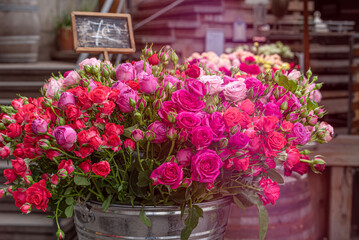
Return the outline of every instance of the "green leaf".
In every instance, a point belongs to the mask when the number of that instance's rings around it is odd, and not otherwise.
[[[268,169],[267,172],[268,175],[271,179],[279,184],[284,184],[284,180],[282,176],[277,172],[276,171],[275,169]]]
[[[136,183],[138,187],[147,187],[150,182],[150,172],[151,174],[150,170],[145,170],[147,171],[143,171],[139,172],[138,181],[137,183]]]
[[[109,195],[103,203],[102,206],[103,211],[106,212],[108,209],[110,205],[111,201],[113,197],[113,195]]]
[[[74,205],[76,203],[74,199],[72,198],[74,197],[68,197],[68,199],[67,197],[65,201],[67,205]]]
[[[71,187],[69,187],[65,190],[64,195],[66,195],[70,194],[73,188]]]
[[[199,217],[201,217],[203,216],[203,212],[201,208],[195,205],[192,206],[192,207],[188,209],[188,215],[184,222],[185,223],[185,227],[184,228],[181,232],[181,240],[188,240],[192,232],[196,227],[197,226],[199,221]]]
[[[318,104],[313,100],[310,100],[308,97],[307,102],[307,106],[308,110],[313,110],[317,108],[318,108]]]
[[[287,90],[292,92],[293,94],[296,90],[297,88],[297,83],[295,81],[291,80],[290,80],[284,75],[280,75],[279,77],[278,75],[277,81],[278,85],[282,86],[283,87]]]
[[[75,184],[78,185],[83,186],[87,186],[91,184],[88,178],[84,176],[75,175],[74,180]]]
[[[233,196],[233,201],[236,205],[238,207],[244,211],[245,213],[245,209],[246,209],[243,203],[235,196]]]
[[[73,215],[73,209],[74,211],[73,205],[68,206],[65,210],[65,214],[67,218],[71,218]]]
[[[259,222],[259,238],[260,240],[264,240],[268,229],[268,213],[266,209],[263,205],[262,203],[258,203],[257,206],[258,210]]]
[[[148,227],[151,227],[152,226],[152,222],[150,218],[146,216],[144,209],[142,208],[140,212],[140,218],[143,223]]]

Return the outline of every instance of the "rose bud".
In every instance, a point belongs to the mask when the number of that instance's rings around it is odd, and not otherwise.
[[[155,133],[151,130],[149,131],[147,131],[145,135],[147,140],[149,141],[153,141],[153,140],[155,137]]]
[[[58,240],[61,240],[65,238],[65,236],[64,232],[60,229],[59,228],[56,234]]]
[[[10,149],[6,146],[5,146],[1,148],[0,149],[0,156],[3,160],[4,159],[8,157],[10,153]]]
[[[4,189],[0,189],[0,199],[4,197],[6,193]]]
[[[79,164],[79,168],[85,173],[86,173],[90,172],[91,168],[91,161],[89,160],[87,160]]]
[[[131,152],[135,150],[135,142],[130,139],[126,139],[124,142],[124,144],[125,150],[126,148],[128,152]]]
[[[158,55],[157,54],[153,54],[152,56],[148,58],[149,63],[152,65],[158,65],[159,63]]]
[[[32,121],[31,125],[32,129],[33,132],[38,135],[46,133],[48,129],[48,124],[45,120],[41,118],[38,118],[33,121]]]
[[[75,130],[69,126],[60,126],[55,129],[53,134],[55,138],[58,145],[66,149],[70,149],[74,144],[76,142],[77,134]]]
[[[76,100],[75,99],[74,95],[72,93],[68,92],[62,92],[58,102],[59,109],[60,107],[62,110],[66,110],[69,105],[74,105]]]
[[[134,129],[136,130],[133,130],[131,134],[131,139],[132,137],[133,141],[137,142],[143,139],[143,131],[139,129]]]
[[[49,178],[49,174],[47,173],[45,173],[41,175],[41,179],[44,179],[46,182]]]
[[[172,128],[169,128],[166,134],[168,138],[172,141],[175,141],[177,139],[177,135],[178,135],[177,131],[174,127],[170,127]]]
[[[64,169],[60,169],[60,171],[59,169],[57,173],[60,178],[64,178],[68,176],[68,174],[66,170]]]
[[[182,182],[182,186],[187,188],[191,186],[192,182],[192,180],[188,178],[184,179]]]
[[[21,212],[27,214],[29,214],[31,212],[32,208],[31,204],[27,203],[23,204],[20,208]]]
[[[51,184],[56,185],[57,185],[59,181],[59,177],[55,174],[51,177],[50,183],[51,181]]]

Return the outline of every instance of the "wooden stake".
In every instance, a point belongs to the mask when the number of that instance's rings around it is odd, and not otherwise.
[[[308,0],[304,0],[304,7],[303,11],[304,23],[304,59],[305,71],[307,71],[309,69],[310,65],[309,44],[309,35],[308,18]]]
[[[108,51],[106,50],[104,50],[104,55],[105,61],[109,61]]]

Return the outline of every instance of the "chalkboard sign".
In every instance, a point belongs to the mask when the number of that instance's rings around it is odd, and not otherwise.
[[[91,12],[75,12],[77,11],[71,13],[74,38],[74,47],[76,52],[83,52],[98,53],[102,52],[106,55],[109,53],[116,53],[129,54],[135,52],[135,45],[132,27],[131,18],[130,14],[101,13]]]

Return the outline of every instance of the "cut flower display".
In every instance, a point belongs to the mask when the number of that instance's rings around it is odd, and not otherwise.
[[[228,76],[220,72],[210,71],[195,63],[177,66],[178,57],[173,50],[154,53],[152,49],[145,47],[140,61],[120,64],[116,68],[107,62],[102,62],[94,58],[84,60],[80,65],[80,70],[72,71],[49,79],[42,89],[43,96],[38,98],[23,97],[13,100],[12,106],[2,106],[0,117],[0,157],[11,159],[12,167],[4,171],[8,187],[0,190],[0,196],[12,195],[16,206],[25,214],[36,208],[44,211],[50,206],[55,218],[73,216],[73,207],[78,199],[102,202],[104,211],[113,203],[133,205],[177,205],[191,208],[198,203],[229,197],[241,208],[256,204],[261,212],[266,210],[261,205],[275,204],[280,195],[280,186],[283,182],[280,169],[284,169],[283,174],[289,175],[294,171],[304,175],[310,167],[314,172],[323,171],[325,162],[318,156],[312,159],[308,157],[309,151],[300,148],[311,142],[327,142],[332,138],[333,128],[328,124],[319,120],[326,112],[311,98],[312,92],[320,88],[310,71],[304,76],[300,74],[290,76],[280,71],[248,75],[237,70]],[[186,221],[185,229],[193,229],[192,221]],[[58,236],[65,238],[59,225]],[[185,239],[189,236],[184,234],[181,238]]]

